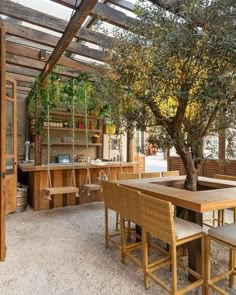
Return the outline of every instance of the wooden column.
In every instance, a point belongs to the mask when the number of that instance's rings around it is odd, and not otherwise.
[[[224,164],[225,158],[225,151],[226,147],[225,140],[225,132],[223,131],[219,133],[219,158],[220,162],[224,163],[223,164],[219,164],[219,174],[225,174],[225,162]]]
[[[1,145],[0,152],[0,209],[0,261],[4,261],[6,256],[6,246],[5,248],[6,240],[6,236],[5,215],[5,183],[6,147],[5,148],[6,142],[6,127],[5,129],[6,121],[6,101],[5,97],[6,93],[6,31],[4,26],[0,24],[0,147]]]
[[[127,132],[127,162],[134,162],[134,153],[135,153],[134,149],[135,149],[133,129],[128,129]]]

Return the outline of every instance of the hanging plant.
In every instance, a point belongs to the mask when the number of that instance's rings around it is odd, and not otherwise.
[[[32,90],[28,100],[28,113],[31,119],[35,119],[35,131],[38,135],[41,131],[44,120],[48,120],[48,105],[50,110],[56,107],[59,100],[57,88],[57,76],[54,74],[50,74],[42,83],[38,76],[32,86]]]

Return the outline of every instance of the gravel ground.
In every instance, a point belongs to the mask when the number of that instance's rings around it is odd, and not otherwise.
[[[129,261],[124,265],[120,262],[118,250],[113,247],[109,249],[104,249],[104,218],[103,203],[91,203],[80,206],[60,208],[46,211],[35,212],[29,208],[25,212],[8,215],[6,220],[7,228],[7,256],[6,261],[0,264],[0,295],[7,295],[96,295],[125,295],[136,294],[159,295],[166,294],[159,286],[151,282],[149,290],[144,290],[142,270]],[[217,262],[213,261],[213,269],[219,269],[219,260],[224,267],[229,259],[222,248],[213,247],[214,252],[217,256]],[[193,290],[189,295],[201,294],[201,290]],[[165,272],[161,272],[159,276],[169,280]],[[182,273],[179,280],[181,284],[186,276]],[[229,294],[236,294],[234,290],[228,289]]]

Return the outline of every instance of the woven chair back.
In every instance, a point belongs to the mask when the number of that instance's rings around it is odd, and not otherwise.
[[[142,221],[142,227],[145,231],[153,234],[163,241],[171,245],[174,243],[175,239],[174,223],[171,204],[172,203],[155,198],[142,194],[140,194],[141,213]]]
[[[172,171],[163,171],[162,173],[162,177],[175,176],[179,176],[180,175],[179,170],[176,170]]]
[[[117,183],[108,181],[103,181],[102,184],[104,198],[104,202],[106,207],[111,209],[117,212],[121,212],[120,211],[123,206],[123,198],[119,195],[118,186],[119,186]]]
[[[141,173],[141,178],[148,178],[161,177],[161,172],[145,172]]]
[[[141,177],[140,173],[119,173],[118,176],[118,180],[126,180],[133,179],[137,179],[141,178]]]
[[[127,188],[121,185],[119,185],[118,189],[119,195],[122,199],[123,201],[123,205],[121,209],[120,214],[125,218],[136,224],[141,225],[141,220],[140,201],[140,192],[132,189]]]

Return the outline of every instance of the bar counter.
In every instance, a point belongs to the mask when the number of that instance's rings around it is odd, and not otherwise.
[[[110,168],[111,180],[117,180],[117,174],[121,172],[128,173],[133,173],[137,164],[136,162],[111,162],[103,163],[101,165],[97,164],[94,165],[90,164],[88,165],[83,163],[65,164],[36,165],[25,163],[18,163],[18,169],[23,173],[27,173],[29,187],[28,194],[28,201],[34,210],[44,210],[61,207],[77,205],[97,201],[103,201],[103,197],[101,191],[93,191],[89,194],[85,191],[83,191],[83,185],[86,184],[87,169],[88,167],[91,179],[91,183],[98,183],[98,178],[102,170],[107,175]],[[48,181],[48,170],[50,172],[52,183],[52,187],[64,187],[71,186],[71,178],[73,165],[74,166],[76,186],[79,190],[80,197],[76,198],[75,194],[59,194],[52,196],[52,200],[48,200],[45,196],[43,190],[49,186]]]

